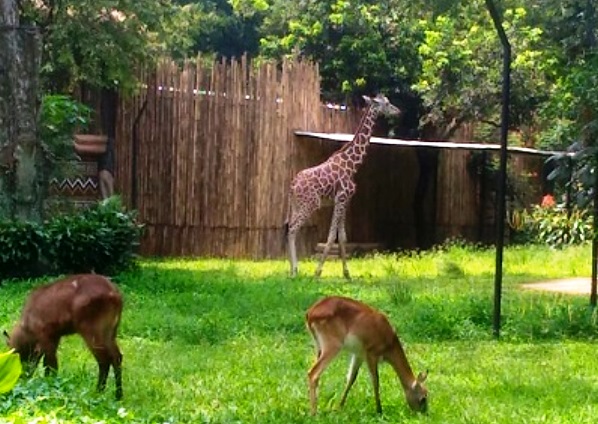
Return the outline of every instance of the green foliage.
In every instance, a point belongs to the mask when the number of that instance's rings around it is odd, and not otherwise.
[[[91,117],[91,109],[87,106],[65,95],[49,95],[43,96],[42,101],[40,124],[41,137],[44,142],[57,157],[69,157],[68,154],[73,152],[72,141],[73,136],[76,132],[80,132],[88,127]]]
[[[47,95],[42,98],[42,104],[40,118],[40,136],[47,150],[47,158],[50,163],[50,170],[49,178],[63,178],[67,176],[73,171],[72,161],[78,160],[73,145],[73,138],[75,133],[84,131],[89,125],[91,117],[91,108],[64,95]]]
[[[494,122],[495,133],[500,119],[502,68],[500,58],[501,46],[484,1],[476,0],[462,4],[457,13],[451,11],[420,22],[425,38],[418,48],[422,59],[422,72],[413,87],[421,95],[426,112],[421,125],[437,129],[442,137],[448,137],[462,122],[473,121]],[[541,47],[542,30],[529,25],[526,19],[527,13],[524,7],[504,10],[504,28],[512,48],[511,126],[518,127],[532,122],[533,114],[539,103],[547,98],[549,85],[546,76],[546,71],[554,61]]]
[[[110,0],[71,0],[56,2],[46,5],[35,1],[27,0],[20,3],[21,23],[34,23],[43,29],[43,53],[41,75],[45,88],[55,92],[69,92],[81,82],[97,87],[112,87],[116,85],[125,91],[133,90],[136,85],[136,72],[141,66],[152,62],[173,49],[172,42],[180,43],[185,38],[185,33],[176,29],[185,22],[173,18],[180,10],[169,0],[162,1],[144,0],[123,0],[116,3]]]
[[[595,69],[598,64],[598,49],[593,52],[578,59],[573,63],[568,64],[566,74],[558,80],[551,101],[547,103],[542,111],[543,117],[546,122],[542,136],[543,146],[554,148],[566,149],[573,154],[568,157],[561,154],[553,157],[556,168],[549,178],[562,183],[570,189],[575,196],[578,206],[585,207],[590,203],[594,186],[597,162],[598,142],[598,88],[598,79]]]
[[[542,111],[544,118],[551,122],[543,137],[544,146],[555,148],[564,148],[576,142],[583,142],[588,146],[595,146],[598,135],[598,116],[595,111],[598,110],[598,78],[594,70],[598,63],[598,51],[584,56],[571,63],[567,63],[567,72],[557,80],[554,89],[553,95]]]
[[[12,390],[12,389],[16,384],[22,372],[22,368],[19,355],[11,351],[3,353],[0,353],[0,395],[4,394]]]
[[[9,276],[13,277],[30,275],[36,271],[36,267],[40,259],[40,253],[44,248],[46,240],[46,234],[41,226],[37,223],[8,220],[0,221],[0,277],[5,276]]]
[[[405,18],[409,10],[390,4],[375,3],[368,1],[349,2],[342,0],[327,0],[318,2],[300,2],[291,6],[286,2],[273,2],[271,12],[265,20],[261,42],[261,53],[268,57],[294,56],[300,54],[320,63],[323,89],[328,97],[367,92],[382,91],[391,96],[402,89],[407,91],[419,67],[415,45],[422,35],[415,22]]]
[[[554,206],[549,206],[535,205],[528,211],[519,212],[520,216],[517,220],[514,230],[518,233],[517,237],[522,241],[529,241],[535,243],[545,244],[554,248],[562,248],[569,245],[581,244],[586,242],[592,240],[593,229],[591,212],[587,209],[583,209],[573,206],[569,212],[562,205]]]
[[[548,0],[542,9],[542,16],[537,18],[542,24],[548,37],[553,45],[553,52],[557,62],[554,67],[554,83],[550,99],[539,108],[539,115],[541,119],[541,133],[540,142],[543,147],[562,150],[566,149],[576,152],[571,161],[565,160],[557,160],[558,167],[553,177],[570,174],[573,164],[575,185],[571,187],[577,196],[578,204],[583,206],[587,204],[595,176],[596,161],[595,159],[598,135],[598,81],[595,70],[598,65],[598,15],[595,2],[583,0],[573,0],[564,4],[555,0]]]
[[[548,180],[552,181],[557,189],[563,192],[567,191],[570,195],[573,202],[580,208],[585,208],[590,207],[593,199],[593,193],[595,178],[595,169],[598,150],[598,145],[588,144],[581,142],[575,142],[569,148],[567,153],[557,153],[549,159],[553,162],[553,170],[548,176]]]
[[[180,12],[175,15],[176,19],[188,22],[184,25],[188,30],[186,35],[190,40],[186,53],[192,56],[200,51],[203,55],[221,57],[239,57],[246,53],[251,56],[255,56],[258,52],[259,42],[259,27],[264,11],[268,9],[267,3],[263,0],[252,1],[249,5],[241,1],[213,0],[205,0],[203,1],[190,2],[182,7]],[[180,33],[181,25],[176,25],[176,32]]]
[[[94,272],[106,274],[113,274],[128,268],[133,264],[141,233],[142,227],[136,220],[136,213],[132,211],[124,211],[119,197],[112,197],[82,210],[57,216],[40,225],[15,221],[0,221],[0,278],[38,275],[45,272],[61,274],[79,272]]]
[[[595,23],[597,18],[595,2],[586,0],[569,0],[565,2],[558,0],[528,0],[526,4],[532,20],[541,26],[546,35],[547,41],[560,61],[570,61],[586,54],[598,36],[598,28]]]
[[[103,274],[110,274],[123,270],[132,264],[141,234],[141,226],[135,221],[136,213],[124,211],[119,197],[112,197],[83,210],[79,213],[57,216],[46,224],[48,247],[46,251],[47,260],[61,273],[88,272],[92,271]]]

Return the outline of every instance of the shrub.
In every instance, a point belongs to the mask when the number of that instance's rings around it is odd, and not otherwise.
[[[124,211],[119,197],[113,197],[76,212],[57,216],[41,225],[26,222],[8,221],[0,221],[0,278],[12,277],[33,276],[49,271],[60,274],[83,272],[93,272],[108,274],[120,272],[133,264],[141,234],[142,226],[136,222],[136,212]]]
[[[46,240],[46,236],[41,226],[35,223],[19,221],[3,220],[0,224],[0,276],[13,277],[21,277],[28,276],[34,273],[40,260],[40,253],[43,249]]]
[[[136,221],[136,213],[124,211],[120,199],[116,197],[112,197],[83,210],[79,213],[59,216],[48,223],[46,229],[48,236],[48,248],[46,253],[48,260],[60,273],[93,272],[109,274],[125,269],[130,266],[133,262],[141,234],[141,226]]]
[[[579,244],[592,239],[592,216],[588,210],[574,207],[569,211],[561,205],[556,205],[543,201],[543,205],[534,205],[530,211],[524,211],[513,214],[510,220],[510,225],[515,231],[515,240],[522,242],[532,242],[546,244],[554,248],[561,248],[567,245]]]

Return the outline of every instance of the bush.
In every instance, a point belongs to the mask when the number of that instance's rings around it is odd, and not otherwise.
[[[593,230],[591,213],[586,209],[581,209],[573,206],[569,212],[561,205],[534,205],[530,211],[524,211],[513,214],[510,220],[510,224],[515,233],[513,238],[518,242],[528,242],[546,244],[554,248],[560,248],[570,245],[580,244],[592,239]]]
[[[46,240],[46,236],[41,226],[35,223],[18,221],[4,220],[0,222],[0,276],[13,277],[22,277],[34,274],[40,261],[40,253],[43,249]]]
[[[110,274],[127,268],[132,264],[141,234],[141,227],[136,221],[136,212],[124,212],[119,197],[112,197],[96,204],[76,214],[70,214],[57,217],[47,224],[46,229],[48,236],[48,246],[46,254],[49,262],[61,273],[94,272],[105,274]]]
[[[105,274],[117,273],[132,265],[141,235],[142,226],[136,222],[136,213],[124,211],[119,197],[113,197],[74,213],[60,215],[41,225],[11,221],[0,222],[0,278],[13,277],[32,276],[47,272],[61,274],[83,272],[95,272]]]

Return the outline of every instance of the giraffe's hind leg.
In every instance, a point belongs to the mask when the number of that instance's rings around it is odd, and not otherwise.
[[[309,218],[314,211],[319,207],[319,198],[317,196],[310,198],[302,199],[302,202],[298,202],[300,206],[294,206],[292,210],[288,233],[288,251],[290,263],[290,273],[291,277],[296,277],[298,270],[298,261],[296,247],[296,236],[300,229]]]
[[[338,238],[340,253],[343,269],[343,274],[346,279],[350,280],[350,275],[347,264],[346,245],[347,239],[345,227],[345,219],[346,213],[345,215],[346,208],[345,210],[339,219],[338,226]]]
[[[321,276],[323,265],[326,260],[329,253],[331,247],[337,237],[338,226],[340,218],[344,215],[345,206],[341,203],[335,203],[331,224],[329,231],[327,242],[322,254],[315,273],[316,277]]]

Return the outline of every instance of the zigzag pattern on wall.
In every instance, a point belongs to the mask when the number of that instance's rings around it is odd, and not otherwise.
[[[78,177],[76,178],[69,178],[61,180],[53,179],[50,183],[50,192],[52,195],[75,196],[96,197],[98,194],[98,185],[97,178],[93,177]]]
[[[67,187],[71,189],[75,189],[79,188],[83,190],[87,190],[88,188],[97,189],[98,186],[97,179],[92,177],[87,177],[83,178],[80,177],[71,179],[67,178],[59,182],[57,179],[52,179],[51,183],[61,190]]]

